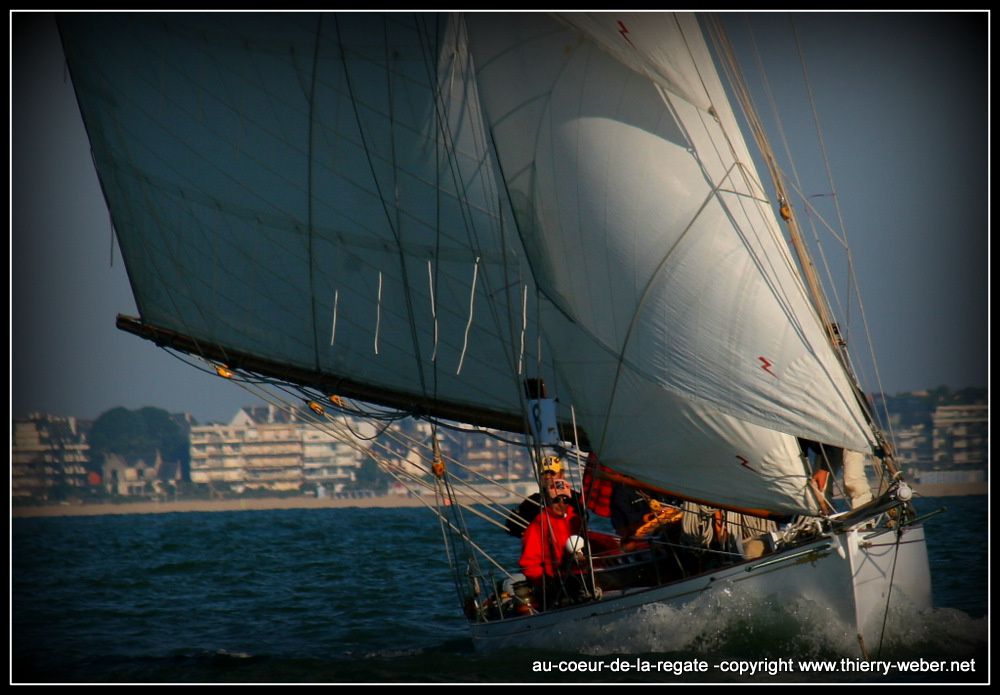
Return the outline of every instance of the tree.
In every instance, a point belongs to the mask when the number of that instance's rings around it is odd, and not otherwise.
[[[380,494],[384,494],[388,487],[388,476],[382,472],[376,461],[366,457],[362,463],[356,475],[355,488],[361,490],[372,490]]]
[[[106,454],[119,454],[130,466],[141,460],[151,465],[155,462],[158,452],[165,461],[180,461],[186,470],[189,459],[189,433],[167,412],[159,408],[147,407],[133,412],[119,406],[104,413],[94,422],[89,434],[90,454],[90,470],[101,471]]]

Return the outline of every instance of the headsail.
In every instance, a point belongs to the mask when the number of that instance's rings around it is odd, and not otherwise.
[[[604,49],[607,31],[592,41],[553,19],[522,15],[468,17],[479,88],[526,248],[550,310],[543,324],[557,356],[557,369],[572,387],[576,408],[604,462],[631,475],[689,495],[732,503],[735,496],[769,508],[779,496],[806,506],[794,435],[865,451],[875,440],[807,299],[710,60],[694,17],[680,14],[675,18],[696,71],[685,82],[703,87],[692,103]],[[622,34],[620,50],[641,50]],[[707,100],[716,118],[698,105]]]
[[[371,15],[353,14],[83,14],[58,17],[75,87],[144,324],[185,336],[191,344],[291,367],[317,382],[363,384],[414,413],[463,412],[469,421],[521,420],[524,406],[520,380],[539,376],[556,387],[565,420],[571,404],[603,462],[652,485],[718,504],[790,512],[814,510],[795,437],[865,451],[876,441],[807,298],[693,15]]]

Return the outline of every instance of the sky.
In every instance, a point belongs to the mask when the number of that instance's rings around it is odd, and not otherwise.
[[[776,101],[810,117],[781,121],[799,161],[805,151],[809,163],[798,165],[802,187],[829,220],[837,220],[819,149],[800,143],[817,141],[793,38],[799,36],[869,326],[883,390],[889,394],[944,385],[954,388],[988,385],[988,128],[987,17],[984,13],[796,14],[794,28],[785,14],[759,13],[751,17],[754,41],[767,69]],[[255,399],[237,386],[196,370],[162,349],[114,327],[117,314],[137,314],[98,181],[51,14],[14,13],[11,24],[11,404],[14,419],[38,412],[92,419],[111,408],[152,406],[192,414],[200,422],[227,420]],[[730,15],[726,20],[741,55],[751,45],[744,18]],[[855,303],[850,328],[851,349],[867,351]],[[846,277],[845,264],[830,254],[835,282]],[[874,390],[873,371],[861,368],[865,387]]]

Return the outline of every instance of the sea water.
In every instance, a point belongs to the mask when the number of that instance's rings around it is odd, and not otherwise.
[[[653,605],[601,628],[579,629],[542,648],[476,653],[455,589],[455,579],[444,558],[438,521],[424,509],[346,509],[257,511],[12,519],[12,682],[209,682],[663,682],[985,682],[988,677],[987,496],[919,500],[919,512],[949,508],[926,522],[935,608],[927,611],[890,611],[878,653],[863,661],[855,639],[820,606],[777,596],[764,599],[740,596],[736,588],[720,587],[681,609]],[[518,541],[471,518],[492,551],[502,561],[516,565]]]

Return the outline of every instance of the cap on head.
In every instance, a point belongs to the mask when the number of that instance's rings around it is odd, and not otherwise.
[[[548,493],[549,499],[554,500],[561,496],[570,499],[572,494],[572,491],[569,485],[565,480],[556,478],[546,488]]]
[[[541,465],[541,474],[552,473],[557,476],[562,473],[562,463],[558,456],[552,455],[543,458]]]

